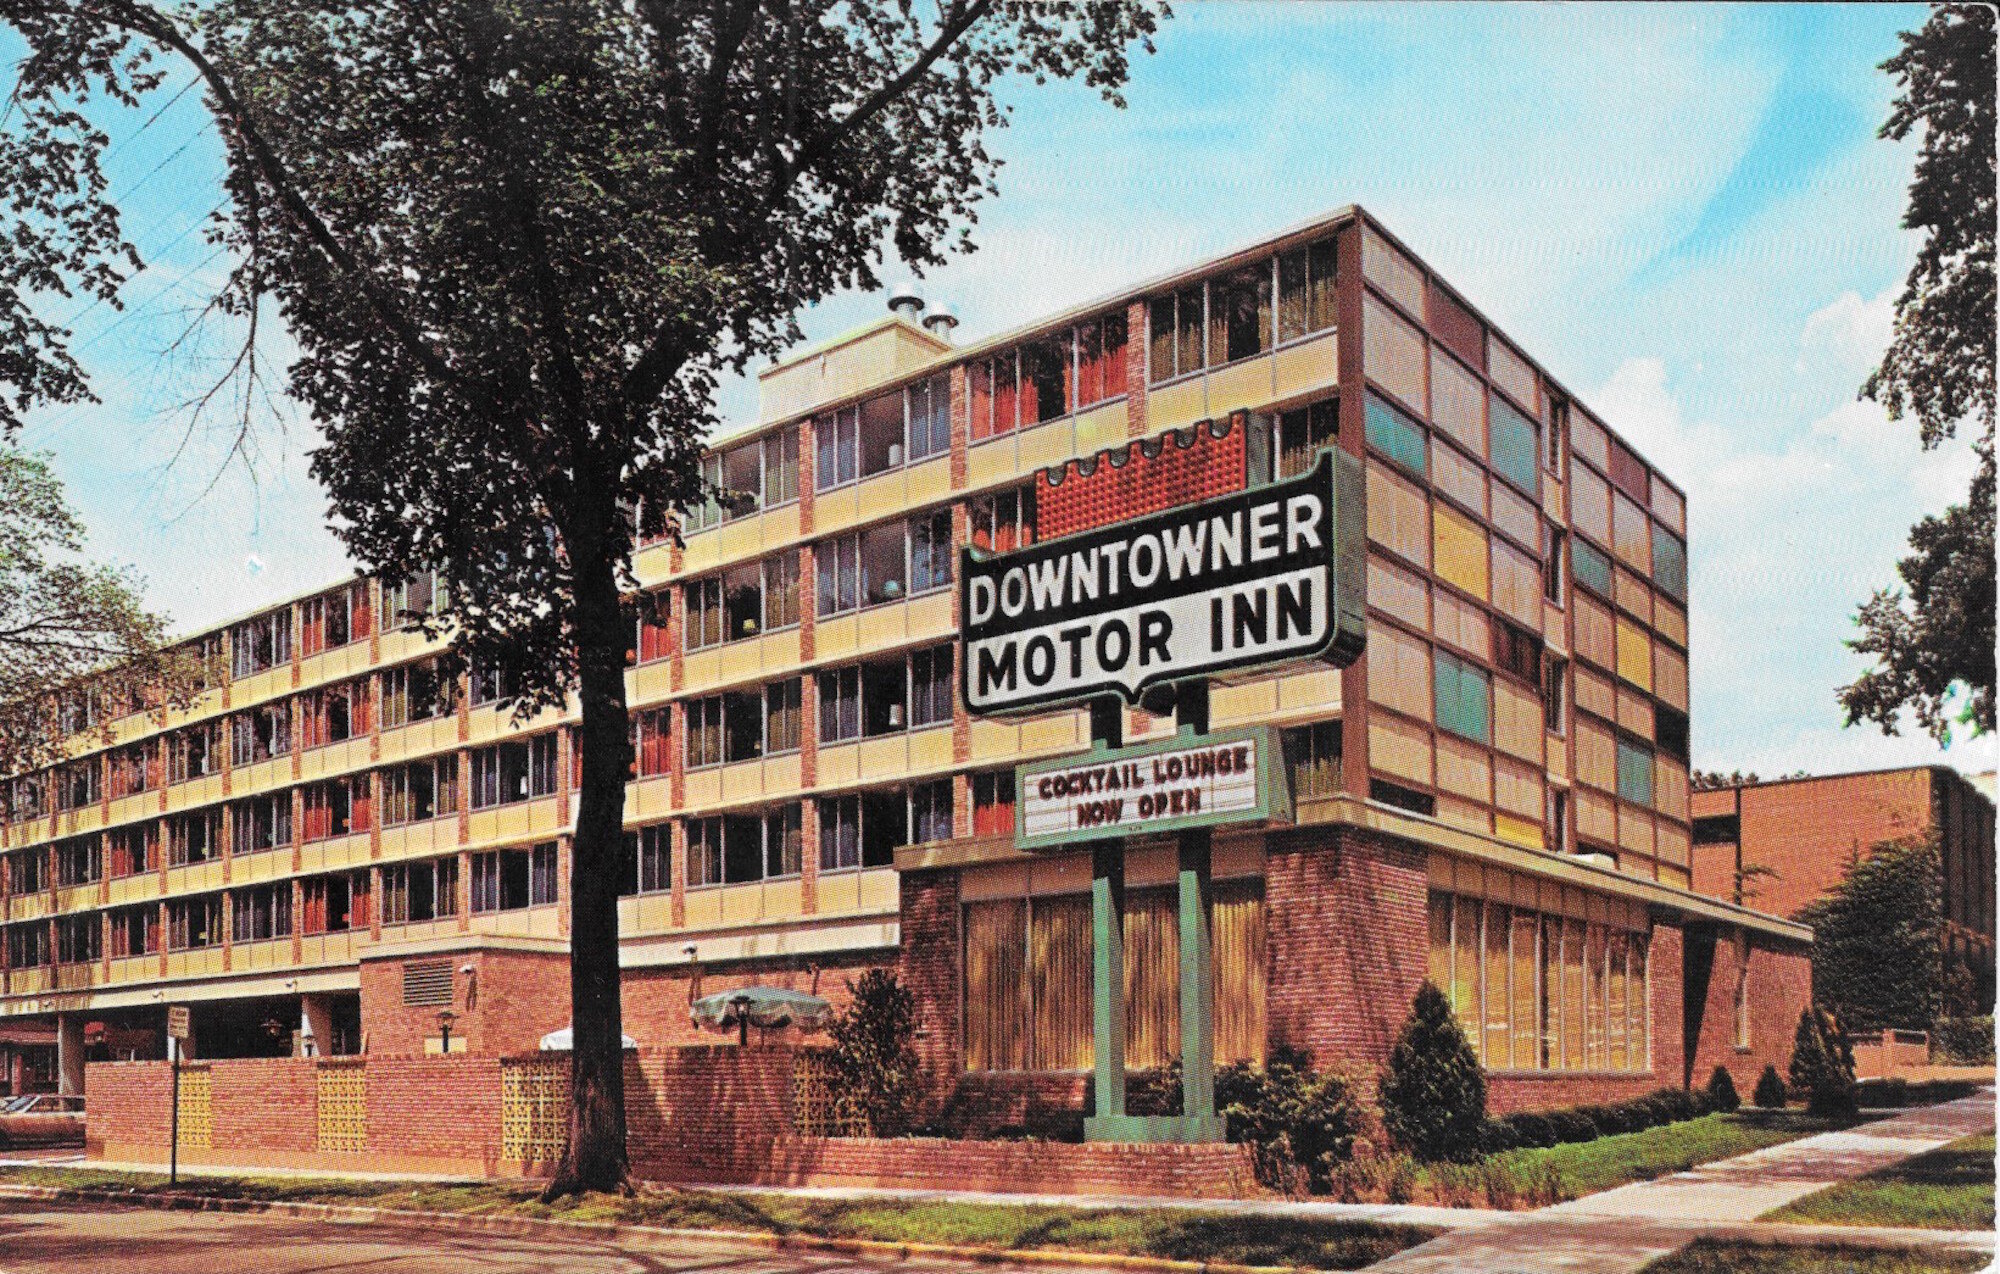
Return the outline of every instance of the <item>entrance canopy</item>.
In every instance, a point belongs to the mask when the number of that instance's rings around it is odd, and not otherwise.
[[[690,1005],[690,1014],[696,1024],[717,1031],[737,1030],[746,1023],[762,1029],[773,1029],[794,1024],[807,1031],[820,1029],[832,1015],[832,1006],[826,998],[781,988],[763,987],[743,987],[707,995]]]

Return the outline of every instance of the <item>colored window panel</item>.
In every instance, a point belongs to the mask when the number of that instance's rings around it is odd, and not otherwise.
[[[1491,396],[1489,403],[1489,457],[1495,472],[1521,490],[1531,495],[1539,494],[1540,465],[1539,460],[1539,430],[1537,424],[1499,396]]]
[[[1609,487],[1597,473],[1582,466],[1573,466],[1571,476],[1571,521],[1575,528],[1604,546],[1612,543]]]
[[[1491,489],[1492,523],[1519,544],[1534,550],[1541,547],[1544,522],[1539,507],[1504,484],[1494,483]]]
[[[1654,799],[1654,781],[1653,760],[1651,750],[1642,745],[1620,737],[1616,743],[1617,769],[1617,790],[1621,799],[1650,807]]]
[[[1427,344],[1418,331],[1370,296],[1364,302],[1364,364],[1368,377],[1412,409],[1421,413],[1425,411]]]
[[[1434,657],[1434,696],[1437,725],[1443,729],[1479,743],[1489,743],[1491,737],[1490,679],[1487,673],[1451,655],[1438,651]]]
[[[1612,596],[1612,564],[1607,556],[1585,541],[1577,540],[1572,543],[1571,550],[1572,573],[1577,583],[1608,599]]]
[[[1504,1068],[1511,1063],[1510,998],[1509,974],[1511,968],[1510,945],[1512,913],[1509,906],[1488,902],[1485,909],[1484,1007],[1485,1059],[1488,1068]]]
[[[1436,574],[1467,593],[1483,600],[1488,596],[1488,545],[1485,531],[1469,519],[1443,506],[1433,509],[1433,549]]]
[[[1369,662],[1369,692],[1371,700],[1399,712],[1425,720],[1431,720],[1431,696],[1426,692],[1431,683],[1429,646],[1420,639],[1387,625],[1370,623],[1368,640]]]
[[[1662,529],[1655,528],[1652,537],[1652,560],[1654,582],[1663,590],[1675,598],[1685,599],[1687,595],[1687,570],[1686,549],[1679,539]]]
[[[1655,480],[1652,484],[1651,510],[1669,528],[1677,533],[1685,533],[1685,502],[1682,496],[1663,481]]]
[[[1497,539],[1492,545],[1492,603],[1505,614],[1534,629],[1539,629],[1542,613],[1542,577],[1539,563]]]
[[[1486,511],[1487,480],[1484,471],[1474,462],[1465,458],[1453,447],[1441,445],[1432,450],[1432,482],[1437,491],[1450,497],[1475,514],[1483,516]]]
[[[1525,408],[1531,411],[1537,409],[1536,376],[1529,364],[1508,345],[1489,332],[1488,343],[1488,373],[1497,384]]]
[[[1574,453],[1588,460],[1602,471],[1609,471],[1609,437],[1603,427],[1580,411],[1572,409],[1570,425],[1571,443]]]
[[[1422,315],[1424,291],[1423,275],[1416,265],[1377,234],[1371,227],[1365,232],[1363,251],[1363,275],[1413,315]]]
[[[1652,689],[1652,660],[1651,643],[1644,629],[1621,616],[1616,622],[1617,670],[1621,677],[1647,690]]]
[[[1616,756],[1612,734],[1605,728],[1591,721],[1578,721],[1576,728],[1576,774],[1579,781],[1601,789],[1611,790],[1616,784]]]
[[[1367,469],[1367,520],[1370,539],[1420,567],[1429,567],[1431,560],[1432,531],[1428,498],[1420,488],[1397,476],[1384,464],[1370,460]]]
[[[1483,609],[1440,589],[1435,600],[1435,632],[1440,640],[1477,657],[1486,657],[1491,647],[1491,625]]]
[[[1423,429],[1414,420],[1371,393],[1366,401],[1366,430],[1368,444],[1410,474],[1422,479],[1426,472],[1426,438]]]
[[[1438,428],[1475,455],[1485,455],[1486,449],[1485,390],[1478,378],[1453,359],[1443,356],[1434,356],[1432,362],[1432,421]]]
[[[1428,585],[1421,577],[1376,554],[1370,554],[1368,561],[1368,600],[1370,604],[1420,630],[1428,631],[1430,627]]]
[[[1652,552],[1650,542],[1651,521],[1638,505],[1622,494],[1615,494],[1613,501],[1613,548],[1618,558],[1637,571],[1649,572],[1652,564]]]

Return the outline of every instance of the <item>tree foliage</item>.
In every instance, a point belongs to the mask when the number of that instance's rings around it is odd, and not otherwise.
[[[1805,1007],[1796,1028],[1793,1052],[1789,1062],[1790,1090],[1806,1095],[1809,1113],[1834,1116],[1851,1115],[1858,1107],[1858,1093],[1853,1054],[1844,1036],[1839,1019],[1816,1004]]]
[[[1486,1083],[1476,1057],[1441,990],[1425,980],[1414,998],[1411,1014],[1399,1034],[1381,1084],[1380,1097],[1385,1126],[1397,1142],[1419,1158],[1429,1160],[1462,1160],[1478,1156],[1486,1108]]]
[[[919,271],[963,247],[998,166],[983,139],[1008,120],[1004,91],[1073,78],[1118,103],[1133,46],[1147,47],[1162,10],[1134,1],[947,0],[931,7],[846,0],[440,0],[436,3],[207,0],[170,9],[138,0],[0,0],[0,14],[30,45],[15,115],[40,131],[0,156],[0,190],[26,178],[76,217],[34,211],[45,274],[101,269],[80,284],[112,291],[133,262],[95,169],[101,134],[68,153],[62,113],[95,93],[125,100],[151,87],[150,58],[174,57],[197,70],[226,144],[228,205],[214,234],[236,263],[220,303],[251,322],[272,302],[300,348],[288,384],[325,431],[311,460],[349,553],[392,583],[425,568],[444,572],[448,605],[425,625],[452,634],[454,657],[508,673],[521,712],[578,698],[582,776],[572,867],[573,1134],[550,1193],[623,1184],[625,1169],[615,878],[629,752],[624,670],[634,617],[628,604],[633,536],[704,497],[696,466],[718,377],[795,341],[799,309],[843,288],[874,288],[890,256]],[[26,405],[78,392],[64,332],[0,333],[8,356],[36,370],[10,382]]]
[[[46,766],[61,757],[63,737],[56,707],[60,697],[95,698],[97,718],[105,727],[131,707],[187,702],[199,671],[183,652],[167,650],[165,620],[144,607],[137,580],[127,572],[81,560],[84,530],[45,457],[0,444],[0,774],[23,774]]]
[[[1812,966],[1815,1003],[1839,1014],[1848,1027],[1862,1031],[1893,1029],[1928,1030],[1941,1010],[1944,980],[1941,854],[1933,838],[1885,843],[1851,865],[1840,883],[1799,911],[1797,919],[1813,928]]]
[[[1892,735],[1905,708],[1940,742],[1950,738],[1949,704],[1956,692],[1965,695],[1959,720],[1977,734],[1994,730],[1995,554],[1995,26],[1990,5],[1940,5],[1920,30],[1902,34],[1903,49],[1882,66],[1903,88],[1880,135],[1898,142],[1921,130],[1920,149],[1903,225],[1927,235],[1897,303],[1893,342],[1860,393],[1881,403],[1892,421],[1914,414],[1924,448],[1936,447],[1970,424],[1979,461],[1967,502],[1920,521],[1910,534],[1911,553],[1897,565],[1903,587],[1882,590],[1864,604],[1856,619],[1863,635],[1849,644],[1877,664],[1839,693],[1850,724],[1870,720]]]
[[[871,1136],[898,1137],[909,1129],[919,1093],[920,1062],[913,1045],[916,1015],[914,995],[890,971],[870,968],[848,985],[852,998],[849,1008],[831,1022],[832,1058],[844,1103],[862,1118]]]

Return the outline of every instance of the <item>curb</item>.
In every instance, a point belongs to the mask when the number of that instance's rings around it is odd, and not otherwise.
[[[729,1248],[755,1247],[773,1251],[833,1254],[884,1263],[920,1259],[941,1259],[988,1265],[1005,1263],[1075,1269],[1111,1269],[1158,1274],[1296,1274],[1301,1267],[1248,1265],[1047,1249],[1004,1249],[745,1231],[693,1229],[490,1214],[430,1212],[302,1202],[235,1199],[192,1195],[156,1195],[24,1185],[0,1185],[0,1199],[36,1200],[58,1204],[109,1205],[171,1211],[272,1215],[350,1224],[370,1224],[532,1236],[555,1234]]]

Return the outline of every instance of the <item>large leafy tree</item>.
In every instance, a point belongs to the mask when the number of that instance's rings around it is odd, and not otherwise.
[[[1950,738],[1950,703],[1962,694],[1960,720],[1978,734],[1994,730],[1995,644],[1995,24],[1990,5],[1940,5],[1920,30],[1902,34],[1903,49],[1882,66],[1903,88],[1880,135],[1898,142],[1921,130],[1920,150],[1903,225],[1927,234],[1898,302],[1892,344],[1860,393],[1883,404],[1891,420],[1914,414],[1925,449],[1937,447],[1968,426],[1979,461],[1967,502],[1920,521],[1910,535],[1911,552],[1897,566],[1903,587],[1880,590],[1858,613],[1862,635],[1850,644],[1877,664],[1839,693],[1850,724],[1870,720],[1892,735],[1905,708],[1940,742]]]
[[[83,525],[70,507],[46,457],[0,444],[0,775],[24,774],[45,767],[63,755],[62,717],[56,708],[65,695],[78,705],[93,698],[106,725],[127,706],[185,702],[199,673],[180,652],[167,649],[165,621],[145,607],[136,581],[128,573],[83,559]]]
[[[130,98],[166,56],[195,67],[226,138],[229,204],[217,233],[236,254],[225,303],[247,320],[272,300],[301,348],[289,384],[326,431],[312,461],[349,551],[391,580],[428,567],[445,572],[449,602],[440,620],[459,656],[509,673],[522,712],[580,698],[582,777],[572,876],[573,1109],[570,1149],[550,1192],[622,1186],[625,1172],[615,874],[629,752],[623,666],[632,635],[630,547],[640,526],[703,497],[696,461],[718,376],[794,341],[798,309],[841,288],[873,287],[889,254],[918,271],[962,245],[998,166],[983,139],[1007,120],[1006,92],[1029,83],[1075,77],[1117,103],[1134,45],[1147,47],[1159,13],[1139,3],[940,0],[934,5],[835,0],[368,0],[331,7],[306,0],[214,0],[171,9],[130,0],[0,0],[32,50],[17,101],[31,130],[0,177],[46,193],[27,250],[85,287],[112,288],[131,261],[90,154],[77,155],[63,114],[91,92]],[[9,380],[31,399],[80,393],[63,331],[31,326],[0,346],[32,373]]]

